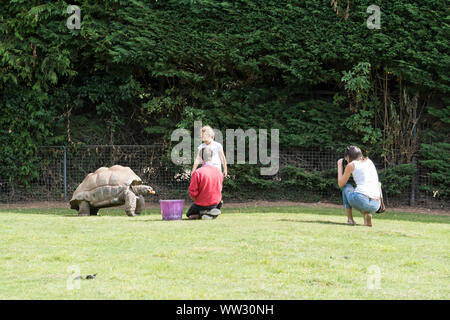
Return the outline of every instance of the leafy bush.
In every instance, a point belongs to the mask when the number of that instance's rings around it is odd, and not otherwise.
[[[393,197],[401,195],[409,191],[411,185],[411,181],[412,177],[416,172],[416,167],[412,164],[400,164],[380,171],[379,176],[380,181],[382,184],[382,188],[385,196],[389,197]]]
[[[422,190],[426,191],[433,195],[433,197],[440,199],[448,199],[450,195],[450,165],[449,161],[450,157],[450,143],[440,142],[442,143],[428,144],[422,144],[420,152],[421,158],[419,162],[421,166],[425,169],[426,175],[430,179],[430,184],[421,186]]]

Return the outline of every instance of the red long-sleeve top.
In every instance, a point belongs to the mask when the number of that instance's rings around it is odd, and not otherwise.
[[[204,165],[195,171],[192,175],[191,182],[189,188],[189,192],[190,196],[194,199],[194,203],[200,206],[206,206],[215,205],[219,203],[222,199],[222,194],[221,194],[223,182],[223,175],[221,171],[216,167],[212,165]]]

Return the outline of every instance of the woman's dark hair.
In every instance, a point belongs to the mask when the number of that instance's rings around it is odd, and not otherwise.
[[[349,157],[349,162],[351,162],[355,160],[364,159],[360,148],[352,145],[347,147],[344,153],[344,157]]]

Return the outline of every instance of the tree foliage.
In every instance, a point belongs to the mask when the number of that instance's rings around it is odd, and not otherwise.
[[[84,0],[78,2],[81,12],[81,30],[69,30],[66,25],[68,2],[12,1],[0,0],[0,164],[1,176],[10,179],[19,177],[24,182],[33,178],[33,155],[39,145],[87,143],[92,144],[145,144],[166,141],[171,131],[178,127],[192,128],[194,120],[202,120],[218,128],[280,128],[281,144],[309,148],[331,148],[340,150],[346,144],[355,143],[371,154],[382,155],[388,165],[409,162],[423,139],[421,128],[445,107],[441,99],[450,93],[449,25],[448,2],[444,0],[406,0],[376,1],[382,10],[382,29],[369,30],[366,25],[368,7],[374,1],[276,0],[258,1],[174,0],[130,1],[108,0]],[[435,111],[428,111],[431,101]]]

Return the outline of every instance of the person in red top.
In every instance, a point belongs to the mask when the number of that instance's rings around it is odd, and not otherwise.
[[[189,209],[186,215],[190,219],[215,219],[220,213],[220,209],[222,205],[222,194],[221,194],[223,182],[223,174],[218,168],[211,163],[213,154],[212,150],[208,147],[202,148],[201,157],[203,161],[203,166],[195,171],[192,175],[191,182],[189,188],[189,193],[191,198],[194,202]]]

